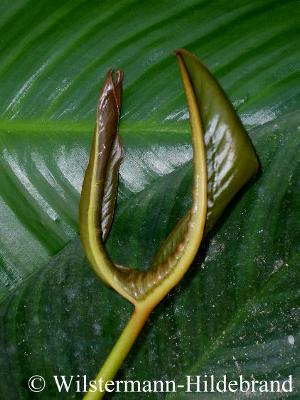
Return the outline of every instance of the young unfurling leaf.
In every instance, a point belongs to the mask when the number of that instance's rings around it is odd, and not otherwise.
[[[182,278],[192,263],[199,249],[204,233],[210,230],[232,198],[257,171],[259,164],[253,147],[236,113],[219,85],[201,62],[189,52],[183,49],[176,52],[188,105],[192,135],[194,172],[191,208],[175,227],[160,247],[148,271],[142,271],[114,264],[105,250],[104,241],[108,233],[112,221],[117,191],[118,171],[123,152],[117,132],[120,114],[122,73],[118,70],[116,82],[109,71],[98,105],[96,127],[90,158],[83,185],[80,206],[80,229],[82,242],[86,255],[95,271],[104,281],[135,306],[135,311],[100,372],[97,378],[105,382],[113,377],[122,363],[152,310]],[[90,391],[85,399],[100,399],[103,393]]]

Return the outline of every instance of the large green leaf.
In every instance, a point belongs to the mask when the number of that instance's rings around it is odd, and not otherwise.
[[[213,5],[206,1],[164,2],[157,1],[145,4],[135,1],[122,1],[112,5],[110,1],[73,1],[63,2],[45,0],[38,2],[18,0],[11,4],[1,0],[0,27],[1,40],[0,77],[1,97],[0,108],[1,178],[0,207],[1,223],[0,227],[1,295],[46,261],[76,235],[78,226],[77,206],[83,173],[86,165],[90,135],[94,128],[94,116],[99,87],[109,66],[121,66],[125,71],[125,86],[123,112],[122,137],[126,140],[127,130],[137,133],[131,140],[122,174],[125,191],[135,192],[155,180],[155,176],[168,173],[190,156],[185,152],[182,158],[175,138],[163,138],[164,144],[152,137],[162,131],[177,131],[177,122],[188,117],[176,63],[171,53],[176,47],[186,47],[197,54],[216,75],[234,103],[246,125],[254,126],[259,125],[295,108],[299,99],[299,76],[297,66],[299,57],[297,8],[292,1],[215,1]],[[144,151],[140,130],[152,136],[146,139],[153,147]],[[159,127],[143,121],[150,118],[164,125]],[[137,120],[133,127],[128,121]],[[180,122],[188,129],[186,121]],[[168,125],[176,121],[176,127]]]
[[[296,111],[299,101],[299,26],[299,9],[294,1],[172,1],[97,1],[19,0],[12,2],[0,0],[0,153],[0,297],[5,298],[14,287],[20,286],[0,307],[4,316],[0,348],[2,372],[0,383],[1,398],[33,398],[24,390],[29,374],[86,373],[92,378],[110,349],[128,315],[128,308],[117,296],[97,281],[85,263],[77,239],[79,194],[87,161],[99,88],[109,67],[122,67],[125,72],[123,116],[120,131],[127,155],[122,166],[116,219],[107,245],[115,261],[134,266],[147,266],[159,244],[190,205],[191,152],[187,110],[173,51],[177,47],[186,47],[200,57],[220,81],[250,132],[263,166],[263,174],[207,242],[189,275],[174,295],[157,310],[123,370],[127,377],[151,378],[178,377],[190,373],[212,370],[216,373],[241,369],[250,375],[284,378],[296,365],[292,336],[296,341],[295,325],[294,270],[297,265],[296,252],[299,241],[299,209],[296,197],[299,173],[296,164],[296,145],[299,140]],[[50,382],[44,398],[56,398]],[[274,123],[257,127],[274,119]]]
[[[232,378],[241,374],[249,379],[253,375],[258,379],[282,379],[294,373],[297,363],[294,341],[298,340],[296,269],[300,260],[297,248],[300,234],[295,213],[297,202],[299,164],[295,156],[299,151],[296,114],[289,114],[286,118],[257,130],[255,144],[260,154],[264,173],[239,201],[218,230],[202,249],[190,272],[182,284],[156,311],[122,370],[121,376],[130,379],[180,379],[187,374],[214,373],[216,377],[225,373]],[[2,304],[1,362],[5,378],[1,380],[2,397],[30,399],[32,395],[26,387],[26,379],[37,372],[47,379],[47,389],[40,398],[55,398],[56,390],[51,376],[57,374],[86,374],[92,378],[103,361],[128,318],[130,306],[114,292],[103,285],[92,273],[85,260],[77,238],[75,239],[44,268],[25,281],[10,299]],[[171,202],[178,191],[185,190],[190,164],[170,175],[167,196],[164,192],[165,177],[130,198],[131,205],[117,215],[110,238],[109,252],[115,257],[124,257],[132,264],[151,261],[149,247],[155,247],[148,238],[162,236],[161,227],[150,225],[154,218],[159,220],[163,214],[169,223],[173,215],[166,216],[166,203]],[[126,237],[119,234],[127,226]],[[149,211],[149,203],[163,206],[153,207]],[[145,398],[164,398],[148,394]],[[181,399],[184,395],[180,393],[174,397]],[[81,396],[72,392],[71,398]],[[140,393],[129,397],[140,398]],[[273,399],[274,393],[264,398]],[[116,398],[123,398],[121,393]]]
[[[77,203],[88,150],[88,138],[92,132],[98,88],[109,66],[122,65],[126,74],[123,114],[127,120],[150,118],[166,122],[188,118],[176,64],[170,52],[177,47],[187,47],[201,57],[218,77],[247,124],[256,125],[275,118],[279,114],[295,108],[299,97],[297,67],[299,52],[295,35],[298,31],[297,14],[293,2],[259,1],[249,3],[241,1],[211,3],[203,1],[175,2],[155,2],[147,5],[131,1],[123,1],[113,5],[109,1],[99,2],[68,1],[63,3],[44,0],[32,6],[32,2],[19,1],[9,5],[1,1],[1,36],[0,85],[1,89],[0,118],[2,164],[1,207],[1,261],[3,268],[1,273],[2,291],[20,282],[26,275],[44,262],[77,233]],[[139,171],[131,175],[124,166],[125,184],[129,190],[138,190],[152,180],[153,175],[164,174],[181,162],[180,152],[171,153],[167,161],[153,158],[147,152],[138,162]],[[142,130],[147,126],[151,135],[159,128],[141,123]],[[132,166],[129,149],[128,164]]]

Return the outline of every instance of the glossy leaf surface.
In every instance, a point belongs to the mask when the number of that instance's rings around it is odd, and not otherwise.
[[[120,134],[127,155],[122,165],[116,219],[108,241],[109,251],[115,262],[146,268],[159,245],[190,206],[192,159],[186,104],[172,51],[183,46],[199,56],[221,83],[250,134],[263,167],[263,173],[256,183],[247,191],[207,242],[205,258],[199,258],[184,282],[156,312],[123,371],[124,376],[162,379],[204,369],[253,373],[258,376],[283,379],[296,365],[295,348],[298,338],[296,307],[295,269],[299,264],[297,246],[299,242],[299,168],[297,162],[299,137],[297,109],[299,104],[299,26],[299,12],[294,1],[188,1],[182,2],[92,1],[48,1],[32,2],[3,0],[0,5],[1,54],[0,63],[0,229],[1,297],[5,297],[14,286],[21,285],[9,304],[3,302],[1,306],[1,367],[0,398],[33,398],[25,389],[28,375],[79,372],[93,377],[127,319],[129,311],[117,296],[97,281],[83,260],[77,241],[46,265],[78,232],[78,202],[95,119],[95,108],[100,84],[109,68],[122,67],[126,73]],[[44,394],[46,400],[55,395],[51,381]],[[296,391],[290,398],[300,397]],[[34,271],[40,271],[27,281]]]
[[[207,231],[212,228],[222,213],[229,202],[245,183],[254,176],[258,169],[258,161],[251,143],[245,130],[240,121],[238,116],[217,81],[213,78],[208,70],[196,57],[186,50],[183,49],[176,51],[182,58],[188,72],[195,94],[204,131],[207,154],[208,186],[208,200]]]
[[[293,2],[257,1],[246,4],[237,0],[229,3],[220,0],[213,6],[204,1],[172,2],[145,6],[138,2],[126,1],[113,5],[108,0],[101,3],[77,1],[62,3],[46,0],[35,4],[33,13],[30,3],[20,0],[10,4],[1,2],[1,38],[0,82],[1,92],[0,112],[1,168],[1,221],[0,229],[1,247],[1,288],[2,295],[43,264],[78,233],[78,203],[83,174],[87,162],[90,136],[94,128],[95,108],[100,84],[108,68],[122,66],[126,71],[126,80],[121,128],[121,138],[130,143],[129,157],[121,171],[121,185],[128,194],[141,190],[160,176],[172,171],[192,156],[185,147],[179,153],[175,136],[158,140],[152,136],[157,131],[159,135],[177,132],[177,125],[188,127],[186,105],[172,51],[179,47],[187,48],[199,56],[220,81],[246,126],[257,126],[297,108],[299,97],[299,76],[297,72],[299,55],[297,10],[293,6]],[[140,138],[143,131],[143,139],[128,138],[127,131],[136,132]],[[18,242],[18,247],[12,252],[13,244]],[[152,120],[141,124],[141,119]],[[146,140],[150,146],[143,147]]]
[[[255,146],[260,154],[264,173],[247,191],[229,214],[219,230],[206,245],[204,254],[197,259],[187,277],[169,298],[158,307],[121,372],[121,377],[129,379],[179,379],[186,374],[209,372],[219,376],[225,373],[232,378],[240,374],[250,378],[253,372],[258,379],[284,378],[295,373],[297,362],[295,344],[298,340],[297,295],[297,265],[300,261],[296,245],[299,240],[299,231],[294,212],[297,206],[299,164],[295,156],[299,150],[297,132],[297,114],[289,114],[286,118],[256,130]],[[75,240],[53,259],[51,263],[22,285],[9,302],[2,304],[1,311],[3,329],[1,333],[1,364],[5,366],[5,380],[1,381],[1,395],[14,400],[17,391],[25,399],[31,396],[22,382],[36,371],[47,377],[56,374],[86,373],[92,379],[128,319],[130,306],[98,280],[88,266],[80,249],[79,240]],[[153,190],[149,187],[144,193],[143,201],[139,194],[131,198],[131,206],[117,216],[110,238],[109,252],[116,257],[121,250],[132,264],[139,262],[138,256],[141,251],[148,263],[151,258],[148,249],[147,228],[155,216],[158,220],[162,210],[155,208],[155,214],[146,211],[148,202],[164,202],[164,190]],[[121,228],[131,219],[140,220],[141,212],[133,216],[138,204],[144,212],[145,226],[139,226],[139,231],[127,230],[127,235],[135,239],[114,245]],[[49,377],[49,386],[43,398],[56,394],[54,385]],[[174,193],[168,191],[167,201],[171,202]],[[163,179],[155,187],[166,188]],[[179,180],[175,173],[171,178],[172,184]],[[183,179],[176,191],[184,189]],[[19,383],[17,389],[11,390],[15,381]],[[153,399],[152,394],[145,394],[145,398]],[[122,393],[112,397],[122,399]],[[139,398],[140,394],[133,394],[131,398]],[[249,219],[252,227],[249,231]],[[274,399],[270,394],[267,399]],[[179,393],[177,399],[184,395]]]
[[[195,99],[205,142],[206,165],[208,182],[207,195],[208,200],[207,211],[206,232],[212,229],[230,201],[237,193],[258,171],[259,163],[253,147],[245,130],[230,102],[217,82],[197,57],[184,49],[178,49],[176,53],[178,58],[185,90],[190,89]],[[154,258],[154,266],[168,263],[168,259],[184,239],[190,217],[189,211],[178,223],[163,243]]]

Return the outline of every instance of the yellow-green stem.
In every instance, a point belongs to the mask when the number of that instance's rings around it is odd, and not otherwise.
[[[132,346],[148,318],[148,317],[152,310],[149,310],[148,307],[143,308],[141,307],[136,307],[131,317],[113,348],[95,379],[98,390],[100,381],[103,389],[106,383],[114,378],[116,374],[130,350]],[[99,400],[103,398],[105,391],[93,391],[91,387],[82,400]]]

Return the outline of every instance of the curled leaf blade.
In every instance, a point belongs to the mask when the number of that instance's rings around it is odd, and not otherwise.
[[[222,89],[203,64],[193,55],[185,50],[178,50],[177,55],[189,110],[192,135],[194,176],[192,203],[191,208],[175,227],[159,249],[148,271],[140,271],[111,263],[103,244],[111,223],[115,203],[118,171],[122,154],[122,149],[116,134],[119,119],[121,95],[120,86],[121,79],[114,84],[111,77],[107,82],[99,102],[96,131],[89,165],[84,183],[81,208],[82,222],[82,235],[86,253],[98,275],[132,303],[145,302],[154,306],[178,283],[191,264],[198,250],[204,234],[212,228],[228,203],[241,188],[258,170],[258,160],[249,138],[232,106]],[[101,225],[97,216],[100,212],[98,200],[102,204]],[[85,217],[89,220],[86,224]]]
[[[203,127],[206,149],[208,181],[208,210],[206,231],[210,230],[215,224],[228,204],[238,191],[258,172],[259,166],[259,162],[253,146],[247,133],[231,103],[222,88],[206,67],[196,56],[184,49],[176,50],[182,59],[193,86]]]
[[[112,224],[117,196],[118,185],[119,171],[120,165],[122,161],[123,157],[123,147],[119,135],[116,135],[112,148],[108,162],[107,170],[104,187],[104,193],[102,202],[101,217],[100,221],[101,221],[102,240],[105,241],[107,237]]]
[[[219,84],[204,65],[191,53],[184,49],[178,49],[176,53],[182,70],[189,77],[188,81],[182,73],[183,85],[191,85],[195,96],[205,140],[208,183],[208,205],[206,227],[206,233],[214,226],[224,210],[236,194],[258,171],[259,163],[253,146],[238,116],[223,90]],[[154,258],[153,265],[168,263],[169,258],[180,244],[188,222],[189,212],[180,220],[162,244]]]
[[[107,283],[134,304],[145,301],[154,306],[177,284],[192,262],[201,243],[205,224],[207,207],[207,185],[205,151],[202,128],[198,113],[196,99],[190,84],[185,87],[191,116],[192,138],[194,153],[194,173],[193,204],[188,216],[179,244],[174,250],[166,264],[154,264],[145,272],[113,264],[106,252],[104,246],[104,241],[111,223],[116,195],[116,186],[118,170],[122,153],[122,149],[116,132],[120,114],[121,88],[122,75],[118,76],[117,82],[113,82],[111,73],[109,73],[101,96],[98,105],[96,130],[93,141],[89,163],[85,176],[81,198],[80,209],[80,219],[81,237],[85,252],[96,273]]]
[[[123,156],[123,150],[117,133],[120,114],[122,83],[123,74],[118,70],[116,81],[113,80],[112,71],[109,71],[97,106],[96,128],[91,148],[90,157],[83,184],[80,202],[80,230],[81,240],[87,257],[98,276],[125,296],[128,297],[121,287],[118,286],[114,280],[114,272],[116,268],[110,259],[104,247],[104,241],[106,238],[112,222],[114,211],[117,192],[119,166]]]

